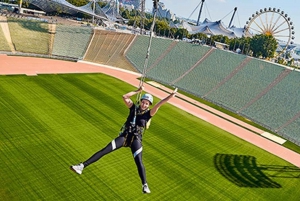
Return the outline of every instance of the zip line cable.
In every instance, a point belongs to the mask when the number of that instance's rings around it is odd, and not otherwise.
[[[153,20],[150,30],[149,44],[148,45],[147,52],[145,60],[144,67],[142,73],[142,78],[140,84],[141,87],[143,83],[144,79],[145,79],[146,71],[148,67],[149,58],[150,54],[151,46],[154,33],[153,32],[155,24],[157,12],[157,9],[155,9],[154,13]]]
[[[150,54],[151,47],[153,35],[153,32],[155,24],[157,12],[157,3],[160,1],[158,0],[153,0],[153,6],[154,10],[153,21],[151,25],[150,32],[149,42],[147,50],[147,52],[145,60],[143,69],[142,74],[139,85],[139,88],[142,87],[146,76],[146,71],[148,66]],[[140,91],[137,95],[136,99],[134,115],[133,121],[131,123],[134,128],[136,121],[137,109],[140,101],[141,95],[142,92]]]

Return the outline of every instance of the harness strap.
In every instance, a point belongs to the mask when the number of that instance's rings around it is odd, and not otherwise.
[[[143,135],[144,129],[143,127],[132,128],[130,125],[129,127],[125,128],[123,132],[119,135],[124,134],[124,138],[125,138],[123,145],[125,147],[130,147],[134,139],[136,139],[141,142],[142,142],[142,140],[141,136]]]

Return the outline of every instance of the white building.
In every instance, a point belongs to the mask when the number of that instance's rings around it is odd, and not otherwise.
[[[164,3],[160,2],[158,2],[157,16],[159,17],[166,18],[172,21],[174,21],[176,19],[176,15],[174,14],[169,10],[165,7]]]

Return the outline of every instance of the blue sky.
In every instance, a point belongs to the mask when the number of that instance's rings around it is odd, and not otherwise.
[[[290,17],[293,24],[295,33],[295,37],[294,42],[300,44],[300,0],[205,0],[205,1],[200,21],[202,21],[206,18],[215,21],[222,19],[225,25],[229,24],[234,8],[237,7],[237,12],[234,19],[233,24],[238,27],[244,27],[248,18],[252,16],[255,12],[268,7],[279,9],[283,11]],[[191,15],[191,19],[197,20],[200,8],[195,9],[202,0],[159,0],[164,3],[166,8],[169,9],[178,16],[187,18]],[[153,0],[146,0],[146,8],[152,9]],[[196,11],[193,13],[194,9]]]

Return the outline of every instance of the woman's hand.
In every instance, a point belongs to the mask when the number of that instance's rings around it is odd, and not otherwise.
[[[160,107],[167,102],[172,98],[176,96],[177,92],[177,88],[175,88],[175,90],[165,98],[160,101],[155,105],[153,107],[150,111],[150,115],[153,116],[155,115]]]
[[[136,91],[136,92],[140,92],[144,90],[144,86],[140,86]]]
[[[128,108],[129,108],[134,104],[132,100],[130,98],[134,95],[135,95],[145,89],[144,88],[143,86],[140,86],[137,90],[133,91],[127,93],[122,96],[123,98],[123,100]]]

